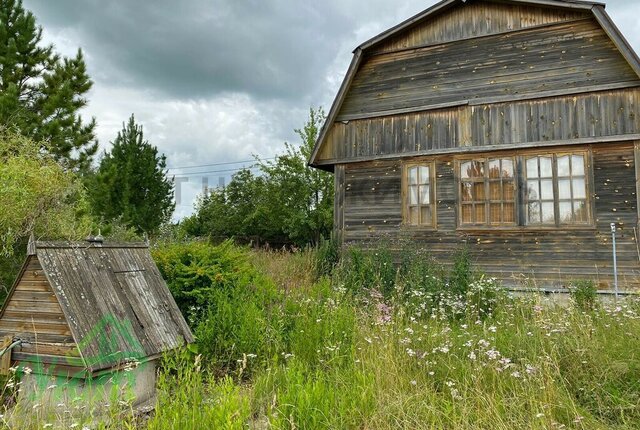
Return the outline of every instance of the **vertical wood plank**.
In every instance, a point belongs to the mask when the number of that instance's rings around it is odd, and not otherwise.
[[[344,215],[344,202],[346,181],[345,180],[345,165],[336,165],[334,168],[334,186],[335,190],[334,207],[334,226],[333,230],[334,238],[340,247],[343,245]]]
[[[6,351],[0,358],[0,375],[6,376],[9,375],[9,369],[11,365],[11,359],[12,351]],[[6,348],[10,346],[13,341],[13,337],[9,335],[10,336],[5,336],[2,340],[0,344],[0,350],[4,350]]]

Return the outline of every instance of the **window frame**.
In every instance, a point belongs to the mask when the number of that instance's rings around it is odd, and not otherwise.
[[[518,227],[519,214],[518,203],[518,190],[519,186],[518,175],[518,157],[513,155],[503,155],[495,154],[475,157],[458,159],[455,166],[456,172],[456,177],[458,218],[458,228],[467,229],[490,229],[513,228]],[[513,222],[507,222],[502,221],[496,222],[491,221],[491,206],[499,203],[503,209],[505,204],[509,204],[512,202],[502,199],[491,199],[491,184],[496,182],[500,184],[501,196],[504,197],[504,183],[509,182],[513,182]],[[499,161],[502,172],[502,164],[504,160],[510,160],[512,164],[512,172],[513,176],[510,181],[506,180],[501,176],[497,178],[491,178],[488,166],[493,161]],[[484,200],[471,200],[471,203],[464,203],[463,198],[463,183],[483,183]],[[462,176],[462,166],[470,162],[484,162],[484,168],[482,181],[477,179],[465,180]],[[474,218],[474,222],[464,222],[463,206],[471,206]],[[476,214],[475,209],[478,204],[484,205],[484,222],[475,222]]]
[[[591,147],[575,149],[565,147],[558,150],[548,149],[543,151],[537,150],[527,150],[505,153],[483,153],[454,155],[454,172],[456,192],[456,200],[455,204],[457,225],[455,230],[464,231],[504,230],[509,231],[546,231],[569,230],[592,230],[596,229],[595,214],[593,154]],[[554,221],[559,218],[559,195],[558,191],[557,158],[565,155],[582,155],[584,159],[585,203],[586,221],[581,223],[568,223],[528,224],[526,162],[527,158],[546,156],[552,157],[554,209]],[[515,211],[515,223],[509,224],[492,224],[488,222],[477,224],[462,223],[462,183],[461,166],[464,162],[483,160],[505,159],[510,157],[514,162],[515,195],[514,199]],[[486,204],[490,204],[489,194],[485,190]],[[575,200],[572,191],[572,202]]]
[[[403,163],[402,168],[401,195],[402,193],[402,226],[413,229],[422,229],[435,230],[437,227],[437,209],[438,203],[436,199],[437,195],[436,188],[436,165],[435,160],[423,161],[420,160]],[[410,209],[411,205],[409,200],[410,194],[409,189],[411,185],[409,175],[410,169],[417,167],[429,167],[429,196],[430,202],[428,205],[424,205],[419,202],[418,207],[420,212],[423,207],[428,206],[431,213],[431,223],[425,224],[412,224],[410,221]]]
[[[591,151],[587,150],[564,150],[560,151],[546,151],[542,153],[534,153],[524,154],[520,156],[522,165],[522,191],[523,227],[529,229],[533,228],[562,229],[594,227],[594,212],[592,194],[592,177],[593,173],[591,159]],[[542,223],[529,224],[528,215],[528,207],[529,201],[528,197],[527,174],[527,158],[551,157],[552,163],[552,182],[554,221],[553,223]],[[584,205],[586,212],[586,221],[582,222],[562,222],[560,212],[560,203],[567,202],[581,201],[584,200]],[[573,182],[575,178],[573,174],[573,163],[570,158],[575,155],[581,155],[583,158],[583,175],[578,177],[583,178],[585,183],[585,197],[578,199],[574,198],[573,186]],[[560,176],[558,170],[558,158],[568,156],[570,161],[569,170],[569,176]],[[571,189],[571,199],[560,199],[559,182],[562,180],[569,180]],[[543,201],[549,201],[547,198]]]

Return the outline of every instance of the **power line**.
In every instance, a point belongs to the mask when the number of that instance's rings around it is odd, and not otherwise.
[[[237,172],[244,170],[254,170],[260,167],[255,166],[223,170],[218,170],[199,172],[187,172],[174,176],[177,178],[186,178],[190,176],[205,175],[220,173],[224,173]]]
[[[194,168],[210,167],[230,165],[237,164],[245,163],[256,162],[256,158],[251,160],[248,160],[232,162],[213,163],[211,164],[197,165],[177,167],[168,167],[167,170],[176,170]],[[278,157],[274,157],[270,158],[259,159],[261,160],[266,161],[274,160]]]

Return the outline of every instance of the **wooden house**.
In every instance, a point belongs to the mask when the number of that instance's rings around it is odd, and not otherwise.
[[[357,47],[350,68],[334,102],[310,160],[311,166],[335,172],[335,234],[343,244],[366,244],[373,240],[409,238],[445,262],[455,248],[466,243],[480,268],[514,287],[535,282],[537,286],[562,287],[575,278],[596,280],[602,289],[613,286],[611,222],[618,227],[618,260],[621,284],[629,288],[640,287],[640,252],[637,244],[640,137],[640,60],[605,11],[605,4],[573,0],[445,0]]]
[[[0,337],[15,347],[4,355],[10,357],[11,366],[25,369],[33,383],[23,382],[23,388],[29,387],[35,392],[51,385],[50,379],[67,391],[70,383],[75,397],[78,391],[90,386],[94,388],[113,383],[122,375],[135,375],[135,379],[125,381],[133,391],[137,401],[144,401],[153,395],[155,380],[154,362],[164,353],[194,340],[189,328],[168,289],[145,244],[123,244],[95,242],[69,243],[33,242],[29,244],[28,257],[0,312]]]

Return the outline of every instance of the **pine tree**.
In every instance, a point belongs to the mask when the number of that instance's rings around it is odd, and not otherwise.
[[[83,56],[80,50],[74,58],[63,58],[55,53],[52,46],[42,46],[42,28],[37,25],[34,15],[23,8],[21,0],[0,0],[0,125],[13,127],[21,134],[38,141],[48,142],[48,148],[59,160],[67,162],[70,168],[83,169],[89,166],[98,148],[94,132],[96,119],[84,124],[78,112],[88,103],[84,95],[90,90],[92,83],[87,73]]]
[[[163,223],[169,221],[175,207],[173,200],[173,179],[166,178],[166,155],[158,155],[158,150],[144,139],[142,126],[136,124],[133,114],[112,143],[111,151],[105,153],[94,176],[88,183],[94,213],[108,222],[117,220],[141,233],[155,233]]]

